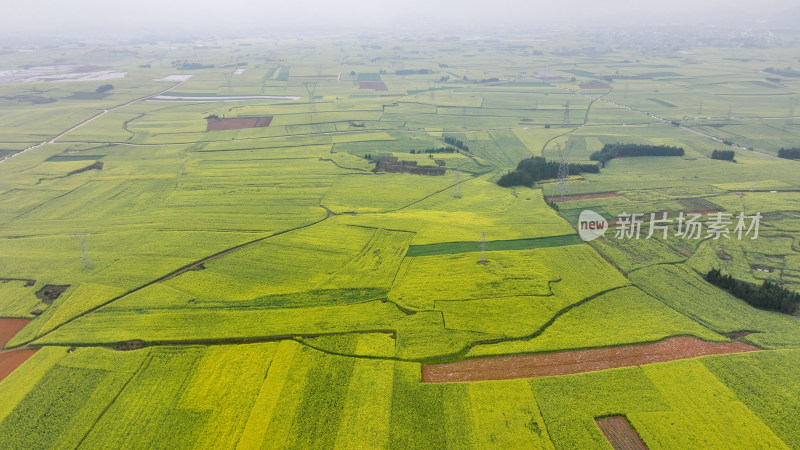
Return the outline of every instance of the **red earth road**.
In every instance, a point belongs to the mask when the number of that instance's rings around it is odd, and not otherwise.
[[[469,359],[452,363],[422,364],[422,381],[428,383],[475,381],[499,380],[573,374],[622,367],[630,367],[645,364],[691,358],[708,355],[757,351],[761,349],[742,342],[708,342],[692,337],[674,337],[653,343],[628,345],[606,348],[598,348],[547,353],[515,355]]]
[[[595,419],[596,423],[614,449],[624,449],[647,450],[648,448],[639,435],[632,426],[626,417],[618,415],[605,417]]]

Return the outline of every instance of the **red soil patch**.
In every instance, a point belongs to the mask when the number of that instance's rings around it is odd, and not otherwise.
[[[0,352],[0,382],[4,379],[18,367],[21,365],[37,351],[35,350],[14,350],[12,351],[6,351]]]
[[[34,354],[36,350],[23,349],[25,350],[20,350],[0,351],[0,381],[1,381]],[[30,322],[30,319],[12,318],[0,318],[0,348],[4,347],[8,341]]]
[[[637,432],[633,428],[627,418],[623,416],[617,415],[605,417],[595,419],[595,421],[611,445],[615,449],[627,449],[646,450],[648,448],[642,440]]]
[[[264,117],[240,118],[225,118],[221,119],[211,118],[207,118],[207,131],[227,130],[253,128],[265,127],[269,126],[273,118],[272,116],[266,116]]]
[[[16,334],[30,322],[30,319],[16,318],[0,318],[0,349],[6,345]]]
[[[590,194],[574,195],[564,196],[564,201],[595,199],[600,198],[619,197],[623,196],[617,193],[609,192],[611,193],[602,193]],[[549,196],[551,197],[546,197],[546,201],[562,201],[560,196]]]
[[[359,89],[372,89],[378,91],[388,91],[387,87],[383,81],[359,81]]]
[[[422,365],[422,381],[429,383],[498,380],[571,374],[623,367],[630,367],[645,364],[691,358],[708,355],[747,352],[761,350],[757,347],[741,342],[708,342],[692,337],[673,337],[654,343],[629,345],[607,348],[598,348],[547,353],[478,358],[449,363]]]

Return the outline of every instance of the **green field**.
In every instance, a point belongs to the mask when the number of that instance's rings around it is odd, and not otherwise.
[[[601,51],[589,37],[541,32],[510,41],[485,37],[322,37],[125,44],[117,52],[75,43],[0,53],[0,70],[96,65],[126,72],[107,93],[95,94],[99,81],[0,81],[0,311],[0,317],[31,320],[3,349],[35,349],[36,353],[0,383],[0,448],[609,448],[595,418],[624,415],[649,448],[798,448],[800,317],[757,309],[703,280],[712,268],[752,283],[770,282],[800,292],[800,162],[776,158],[779,147],[800,147],[800,130],[789,109],[800,95],[800,79],[769,80],[763,68],[795,65],[798,34],[784,30],[762,48],[718,44],[647,51],[619,45]],[[742,341],[762,350],[657,363],[636,359],[623,368],[538,378],[472,382],[422,383],[425,364],[608,347],[624,357],[627,346],[655,342],[684,335],[711,342]],[[684,147],[684,157],[617,157],[596,172],[503,189],[496,181],[524,159],[539,155],[555,162],[569,148],[569,162],[589,164],[592,153],[614,142]],[[705,232],[714,213],[762,215],[758,238],[681,238],[677,222],[670,222],[667,239],[647,238],[650,214],[701,214]],[[585,244],[578,234],[578,216],[589,208],[613,223],[605,236]],[[229,118],[273,117],[269,126],[206,132],[207,116]],[[613,220],[625,213],[643,213],[642,237],[619,240]],[[375,172],[377,159],[395,157],[403,170]],[[713,150],[734,149],[736,163],[711,159]],[[413,167],[442,167],[444,175],[414,175]],[[211,67],[182,70],[169,61],[196,61]],[[388,91],[359,89],[359,82],[385,82]],[[45,297],[47,286],[67,286],[57,299]],[[592,80],[609,84],[610,89],[590,89]]]

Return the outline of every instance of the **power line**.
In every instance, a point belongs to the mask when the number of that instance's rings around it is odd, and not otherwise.
[[[314,101],[314,95],[317,87],[318,81],[305,81],[304,85],[309,97],[309,122],[313,122],[313,116],[316,111],[316,105]]]
[[[485,231],[481,233],[481,238],[479,242],[480,252],[480,259],[478,263],[485,266],[489,263],[486,258],[487,238],[487,234]]]
[[[72,234],[79,242],[81,247],[82,257],[82,265],[83,269],[92,269],[93,265],[89,255],[86,242],[89,235],[89,232],[73,232]]]
[[[795,110],[798,102],[798,98],[790,98],[789,114],[786,123],[791,125],[794,121]]]
[[[559,144],[556,145],[559,158],[559,166],[557,187],[560,195],[560,201],[564,202],[564,195],[569,189],[568,183],[569,181],[569,167],[568,158],[571,151],[573,142],[568,140],[563,153]]]
[[[454,170],[454,184],[455,182],[454,190],[453,194],[454,198],[461,198],[461,191],[460,187],[461,181],[461,176],[460,172],[456,170],[455,172]]]

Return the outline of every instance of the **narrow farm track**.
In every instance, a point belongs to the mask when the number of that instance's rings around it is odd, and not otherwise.
[[[479,358],[441,364],[427,364],[422,366],[422,382],[430,383],[499,380],[573,374],[616,368],[637,366],[652,363],[694,358],[708,355],[753,352],[762,349],[739,341],[727,342],[707,342],[694,337],[680,336],[665,339],[657,342],[610,347],[563,351],[547,353]]]
[[[187,80],[183,80],[168,88],[157,93],[138,98],[102,111],[88,119],[64,131],[51,139],[29,147],[19,152],[6,157],[0,160],[1,163],[6,160],[44,145],[56,143],[55,142],[59,139],[73,131],[74,131],[86,125],[110,112],[165,93],[182,85]]]
[[[589,97],[592,98],[588,105],[584,115],[584,119],[582,123],[576,127],[564,133],[553,137],[547,140],[543,145],[540,153],[542,157],[545,157],[544,153],[548,145],[554,140],[568,135],[573,133],[578,130],[584,127],[588,124],[589,116],[592,105],[598,100],[600,100],[602,96],[600,97]]]
[[[581,91],[558,85],[554,83],[549,83],[550,85],[559,89],[565,90],[574,94],[591,99],[591,102],[598,101],[624,108],[628,110],[651,118],[659,121],[664,124],[671,123],[668,120],[651,113],[634,108],[630,106],[604,99],[602,97],[609,93],[596,97],[586,94]],[[707,138],[719,143],[724,143],[721,139],[705,133],[680,125],[678,128]],[[754,153],[771,158],[777,158],[777,156],[750,149],[742,146],[734,145],[738,149]],[[588,108],[586,118],[588,119]],[[586,120],[582,126],[586,125]],[[581,127],[578,127],[574,131]],[[560,137],[558,136],[552,139]]]
[[[203,264],[234,252],[274,237],[298,230],[316,225],[331,217],[327,208],[320,206],[328,212],[325,217],[314,222],[274,233],[268,236],[262,237],[227,249],[206,257],[176,270],[116,297],[109,300],[69,319],[56,326],[51,330],[41,336],[37,336],[31,340],[20,344],[20,346],[28,344],[33,341],[49,334],[74,321],[106,306],[128,295],[132,294],[155,284],[171,279],[197,267]]]

